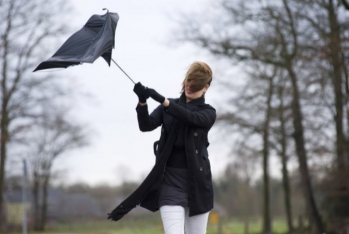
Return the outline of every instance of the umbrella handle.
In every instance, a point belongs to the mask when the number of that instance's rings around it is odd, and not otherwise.
[[[119,67],[119,69],[132,81],[135,85],[136,83],[130,78],[132,77],[129,77],[125,71],[113,60],[113,58],[110,59]]]

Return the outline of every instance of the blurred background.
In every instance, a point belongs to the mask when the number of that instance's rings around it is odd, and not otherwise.
[[[154,89],[166,97],[178,97],[186,70],[193,61],[204,61],[212,67],[214,77],[205,101],[217,109],[217,120],[209,136],[209,155],[214,182],[215,208],[211,212],[208,225],[208,233],[242,234],[257,233],[267,234],[276,233],[349,233],[349,17],[349,0],[233,0],[149,1],[133,0],[123,1],[101,0],[48,1],[44,0],[0,0],[0,99],[1,105],[0,134],[0,233],[87,233],[108,234],[131,233],[164,233],[159,215],[138,207],[117,222],[106,221],[109,212],[136,189],[154,165],[153,144],[161,134],[158,129],[150,133],[139,132],[135,109],[138,99],[133,92],[133,83],[113,64],[109,67],[102,58],[91,64],[85,64],[61,70],[32,72],[38,64],[52,56],[69,36],[80,29],[93,14],[105,14],[102,7],[121,16],[116,31],[113,58],[134,80]],[[157,103],[149,99],[149,110],[156,108]]]

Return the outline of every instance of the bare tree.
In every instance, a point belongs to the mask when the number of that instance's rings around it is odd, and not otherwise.
[[[208,27],[202,27],[191,18],[180,25],[187,25],[184,29],[184,40],[193,42],[201,46],[206,49],[214,55],[243,62],[251,60],[261,62],[267,66],[276,67],[285,71],[291,88],[293,127],[294,131],[293,136],[294,141],[299,164],[299,169],[302,179],[304,197],[309,208],[309,216],[316,230],[320,233],[324,232],[324,226],[315,199],[312,186],[308,164],[308,154],[306,148],[304,124],[304,118],[302,113],[300,84],[302,76],[298,75],[297,69],[302,68],[298,59],[302,57],[300,39],[306,40],[307,32],[301,30],[298,20],[295,16],[296,9],[290,7],[288,1],[263,3],[265,1],[238,1],[234,2],[228,1],[222,1],[223,11],[227,12],[227,16],[230,20],[220,27],[216,25],[210,27],[212,31],[207,30]],[[236,23],[237,27],[229,26],[232,22]]]
[[[247,138],[243,137],[240,142],[250,142],[246,139],[253,139],[253,137],[258,136],[261,147],[260,151],[258,150],[257,156],[262,158],[261,168],[263,172],[263,201],[262,205],[263,215],[263,233],[272,233],[271,218],[270,175],[269,163],[270,153],[270,135],[271,131],[270,124],[272,120],[273,107],[272,102],[274,90],[274,81],[276,74],[276,69],[273,71],[258,62],[254,62],[250,65],[253,67],[249,73],[250,74],[251,82],[247,82],[245,87],[242,89],[241,94],[237,96],[235,100],[231,102],[237,106],[237,110],[234,112],[228,112],[218,115],[218,122],[226,126],[226,124],[237,125],[238,133],[245,132]],[[243,145],[251,145],[248,147],[255,147],[256,142],[250,143],[251,144],[241,143]],[[260,116],[260,118],[251,119],[251,114],[255,116]],[[243,154],[240,152],[237,154],[241,157]],[[233,134],[230,131],[229,134]]]
[[[62,156],[69,151],[83,146],[87,144],[87,139],[86,130],[80,125],[68,120],[67,109],[49,108],[47,106],[44,108],[45,112],[37,121],[35,126],[28,133],[30,136],[30,140],[28,146],[30,150],[32,170],[33,170],[33,187],[34,209],[34,229],[41,231],[45,229],[48,204],[47,205],[48,191],[53,172],[52,168],[57,158]]]
[[[287,133],[286,126],[287,121],[288,122],[289,118],[285,117],[286,109],[287,108],[284,102],[284,95],[285,89],[284,78],[283,81],[281,81],[277,88],[277,96],[280,101],[279,107],[277,113],[278,111],[278,115],[280,126],[278,130],[279,132],[277,136],[280,148],[279,151],[277,148],[276,150],[280,156],[281,160],[282,167],[281,172],[282,170],[282,181],[284,192],[284,201],[286,214],[286,218],[289,232],[292,232],[294,228],[293,229],[291,202],[291,193],[290,188],[289,173],[287,167],[288,158],[287,153],[287,149],[288,145],[287,142],[289,137]],[[279,76],[283,76],[282,72]]]
[[[346,141],[344,133],[343,118],[344,101],[343,84],[344,84],[342,64],[342,44],[341,46],[342,37],[341,26],[338,19],[338,7],[335,6],[335,1],[331,0],[325,1],[319,1],[318,3],[326,12],[328,23],[329,29],[329,33],[320,35],[326,37],[328,43],[326,43],[326,51],[328,55],[328,59],[332,66],[333,76],[332,74],[333,91],[335,98],[334,97],[335,109],[335,116],[334,116],[336,127],[336,140],[337,166],[338,170],[343,173],[345,169],[349,169],[347,159],[345,156],[345,145]]]
[[[267,108],[265,112],[265,121],[263,125],[263,176],[264,186],[263,219],[263,233],[270,234],[272,233],[271,223],[270,210],[270,188],[269,177],[270,179],[269,172],[269,157],[270,148],[269,144],[270,142],[269,138],[270,132],[270,127],[272,108],[271,104],[274,91],[274,80],[276,73],[276,68],[275,71],[270,77],[266,77],[267,80],[269,80],[269,91],[268,89],[266,104]]]
[[[45,49],[45,43],[55,38],[64,31],[65,27],[60,23],[54,24],[52,23],[68,11],[63,1],[28,0],[2,0],[0,4],[0,85],[1,118],[0,120],[0,212],[1,214],[3,201],[2,196],[4,188],[5,170],[7,158],[8,144],[11,140],[25,130],[29,126],[26,120],[37,116],[37,111],[36,104],[45,100],[49,100],[53,96],[57,96],[59,92],[53,89],[54,85],[50,86],[48,84],[56,81],[51,77],[35,75],[29,74],[42,58],[38,55]],[[0,224],[2,224],[4,219],[0,217]]]
[[[321,233],[325,231],[325,228],[318,209],[316,203],[310,179],[307,153],[305,146],[303,120],[303,116],[300,102],[299,79],[296,74],[294,65],[299,48],[298,43],[298,35],[296,23],[293,13],[288,5],[287,1],[283,0],[283,5],[287,14],[286,25],[278,24],[282,20],[278,18],[276,30],[280,41],[283,63],[285,70],[287,71],[293,87],[293,102],[292,106],[293,112],[294,134],[294,138],[296,145],[296,150],[298,157],[304,192],[305,196],[307,200],[311,217],[317,231]],[[284,34],[282,28],[286,26],[289,30],[288,34]],[[287,37],[292,37],[291,45],[288,43]]]
[[[340,1],[330,0],[323,1],[317,0],[309,2],[301,2],[297,4],[303,5],[306,10],[309,5],[314,9],[309,14],[309,9],[298,15],[304,19],[308,26],[312,28],[314,37],[321,39],[321,44],[312,39],[314,43],[312,48],[314,52],[314,57],[323,61],[322,68],[318,73],[322,73],[323,80],[328,81],[328,86],[332,91],[326,90],[325,92],[330,93],[327,98],[330,105],[326,106],[331,112],[331,121],[334,121],[335,131],[334,143],[335,149],[335,154],[334,165],[329,173],[326,181],[329,185],[327,188],[326,202],[332,204],[327,207],[331,207],[330,216],[346,216],[349,214],[344,207],[349,201],[349,182],[343,178],[348,177],[349,169],[349,126],[349,117],[348,72],[347,68],[348,64],[346,53],[348,45],[348,30],[347,21],[344,16],[345,10],[340,6]],[[346,7],[346,1],[342,0],[342,4]]]

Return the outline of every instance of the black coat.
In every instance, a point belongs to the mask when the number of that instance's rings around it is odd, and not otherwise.
[[[155,145],[156,162],[152,170],[140,186],[125,200],[110,213],[108,218],[117,221],[137,205],[139,205],[149,210],[154,211],[158,211],[158,189],[161,182],[165,166],[174,145],[178,132],[179,122],[184,123],[184,141],[189,174],[189,216],[192,216],[208,212],[213,208],[213,191],[211,171],[207,148],[209,144],[207,136],[216,119],[216,112],[213,107],[205,103],[205,98],[198,98],[185,104],[185,97],[183,94],[180,99],[170,99],[170,105],[166,108],[160,105],[149,115],[148,109],[147,105],[143,106],[138,105],[136,108],[140,131],[151,131],[162,125],[160,139]]]

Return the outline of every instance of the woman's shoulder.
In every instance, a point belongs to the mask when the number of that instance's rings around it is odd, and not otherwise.
[[[211,109],[215,111],[217,110],[211,105],[207,103],[203,103],[205,104],[203,105],[205,109]]]
[[[207,108],[215,109],[212,105],[208,104],[204,104],[208,107]]]

